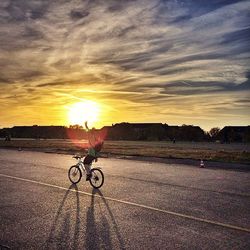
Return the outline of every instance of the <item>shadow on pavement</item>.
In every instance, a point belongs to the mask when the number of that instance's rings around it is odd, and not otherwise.
[[[114,216],[108,203],[100,190],[94,188],[92,191],[91,203],[89,208],[87,212],[87,222],[86,237],[86,241],[87,249],[117,249],[118,247],[112,245],[111,230],[113,230],[117,239],[119,243],[119,249],[125,249],[125,245],[121,235],[117,224]],[[99,208],[97,212],[101,215],[99,222],[95,221],[95,217],[94,215],[96,207],[95,205],[99,205]],[[100,201],[95,203],[95,199],[101,199],[104,205],[104,210],[102,209]],[[107,213],[104,212],[107,211]]]
[[[47,240],[45,244],[45,249],[70,249],[71,244],[73,244],[72,248],[77,249],[79,241],[80,216],[80,206],[78,188],[76,185],[72,184],[68,189],[65,194],[62,200],[58,209],[54,220],[52,224],[48,239]],[[71,193],[72,189],[75,189],[76,199],[76,209],[65,210],[66,201],[69,194]],[[75,210],[75,222],[73,240],[72,242],[71,236],[71,220],[72,210]]]
[[[44,249],[117,249],[125,249],[125,246],[117,224],[115,218],[107,201],[100,190],[94,189],[93,188],[89,206],[88,206],[86,214],[86,223],[81,225],[80,216],[80,202],[78,188],[76,185],[72,184],[65,193],[56,213],[50,229],[49,235],[44,245]],[[72,194],[72,190],[75,190],[76,201],[73,205],[66,202],[70,193]],[[112,244],[112,234],[114,241],[119,244]],[[83,228],[86,228],[85,233],[84,232]]]

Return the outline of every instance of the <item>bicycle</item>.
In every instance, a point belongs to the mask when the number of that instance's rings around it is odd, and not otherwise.
[[[79,161],[78,162],[77,164],[70,167],[68,171],[68,176],[70,181],[74,184],[75,184],[79,183],[83,175],[86,177],[86,171],[83,162],[83,157],[79,156],[74,156],[72,157]],[[104,175],[100,167],[95,167],[90,170],[90,176],[89,181],[92,187],[96,188],[100,188],[103,185],[104,181]]]

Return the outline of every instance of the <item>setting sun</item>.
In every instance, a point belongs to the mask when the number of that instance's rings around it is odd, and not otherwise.
[[[87,120],[92,127],[98,120],[100,111],[99,105],[95,102],[88,100],[85,101],[72,104],[69,108],[68,115],[68,117],[69,123],[73,125],[73,124],[77,124],[82,125]]]

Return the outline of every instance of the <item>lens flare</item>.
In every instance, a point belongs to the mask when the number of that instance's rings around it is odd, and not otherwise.
[[[88,100],[86,100],[86,101],[74,103],[75,104],[70,105],[68,113],[68,119],[70,124],[73,125],[77,124],[79,125],[83,125],[85,121],[88,121],[89,125],[92,126],[97,122],[99,117],[100,109],[99,105],[95,102]]]
[[[75,103],[74,103],[68,106],[68,121],[70,125],[77,125],[70,128],[69,128],[67,133],[69,138],[74,144],[78,149],[85,150],[89,147],[88,142],[88,132],[83,129],[84,128],[84,124],[87,120],[88,124],[88,125],[91,130],[91,132],[89,133],[95,132],[96,137],[102,139],[100,140],[104,140],[106,136],[107,132],[103,130],[97,130],[92,128],[96,125],[98,121],[100,113],[100,104],[97,103],[93,101],[87,100],[84,101]]]

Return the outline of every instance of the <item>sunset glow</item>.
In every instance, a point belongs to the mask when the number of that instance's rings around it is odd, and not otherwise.
[[[89,121],[88,122],[90,126],[94,126],[96,122],[97,122],[99,117],[100,109],[99,105],[95,102],[87,100],[88,101],[78,102],[73,104],[69,106],[68,114],[69,124],[73,125],[77,124],[79,125],[83,125],[85,121]]]
[[[76,123],[82,124],[86,119],[98,128],[120,122],[142,123],[147,122],[159,122],[175,125],[187,124],[200,126],[206,130],[215,127],[246,125],[250,124],[249,110],[250,106],[249,29],[249,1],[185,1],[175,0],[95,1],[77,1],[14,0],[10,1],[2,0],[0,6],[0,30],[1,34],[0,53],[1,66],[0,71],[0,127],[8,127],[18,125],[61,125],[66,126]]]

